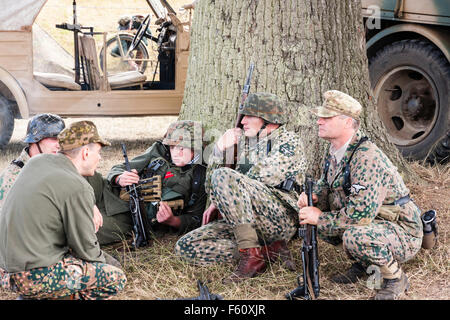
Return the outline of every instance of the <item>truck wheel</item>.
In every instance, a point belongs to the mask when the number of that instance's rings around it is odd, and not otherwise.
[[[449,128],[449,114],[450,64],[440,50],[430,43],[422,40],[403,40],[390,44],[379,51],[370,59],[369,69],[371,84],[377,103],[377,107],[379,115],[386,128],[391,141],[396,145],[405,157],[418,160],[424,159],[433,153],[432,147],[437,145],[437,141],[443,137]]]
[[[7,99],[0,95],[0,148],[3,148],[9,141],[12,135],[14,128],[14,116]]]

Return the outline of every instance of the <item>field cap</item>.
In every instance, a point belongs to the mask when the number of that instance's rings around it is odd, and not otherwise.
[[[324,100],[323,105],[309,110],[317,116],[325,118],[340,115],[345,115],[350,117],[358,121],[362,108],[361,104],[356,100],[350,96],[340,91],[336,90],[330,90],[323,93]]]
[[[73,123],[67,128],[62,131],[58,136],[61,151],[67,151],[72,150],[90,143],[98,143],[104,146],[110,146],[111,144],[107,141],[101,138],[98,133],[97,129],[95,125],[92,121],[81,121]]]

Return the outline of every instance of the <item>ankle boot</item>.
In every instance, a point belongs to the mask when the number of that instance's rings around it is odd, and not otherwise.
[[[244,280],[258,275],[264,272],[266,268],[266,263],[260,247],[256,248],[240,249],[239,252],[239,256],[240,256],[238,264],[236,268],[232,274],[226,278],[222,279],[224,284],[235,282],[239,282]]]
[[[263,254],[265,258],[271,262],[274,262],[280,259],[285,267],[290,271],[294,271],[296,270],[292,255],[288,248],[285,240],[279,240],[263,247]]]

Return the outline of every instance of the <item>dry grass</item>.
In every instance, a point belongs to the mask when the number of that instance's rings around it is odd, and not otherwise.
[[[207,284],[211,292],[221,294],[226,299],[249,300],[271,300],[284,299],[284,295],[297,286],[297,276],[301,272],[300,243],[299,239],[292,241],[289,245],[293,253],[299,272],[288,272],[277,263],[271,265],[263,275],[236,285],[223,285],[220,280],[232,270],[232,265],[218,265],[207,267],[195,267],[181,261],[173,254],[173,248],[176,241],[175,235],[156,240],[152,247],[134,252],[120,252],[110,246],[104,249],[118,257],[122,263],[128,279],[127,286],[115,299],[130,300],[187,297],[197,296],[196,280],[211,281]],[[431,251],[421,250],[416,257],[403,265],[411,284],[409,294],[402,299],[419,299],[446,300],[450,298],[450,286],[448,276],[450,270],[449,255],[450,195],[450,166],[440,166],[430,167],[414,162],[411,167],[423,180],[408,183],[412,196],[423,210],[436,209],[439,217],[439,237],[438,246]],[[99,171],[106,174],[112,165],[123,161],[119,143],[125,141],[131,158],[143,152],[155,139],[161,138],[168,126],[177,117],[137,117],[135,118],[90,118],[97,124],[100,134],[112,142],[112,146],[102,150],[103,158]],[[350,300],[367,300],[373,295],[373,291],[367,287],[365,280],[353,285],[338,285],[329,281],[330,276],[340,272],[350,266],[350,262],[342,250],[334,247],[320,240],[319,245],[321,299]],[[0,158],[0,169],[5,167],[11,160],[18,155],[23,146],[20,140],[26,133],[26,120],[18,120],[12,140]],[[16,295],[5,291],[0,291],[0,299],[15,299]],[[79,119],[66,119],[67,124]]]

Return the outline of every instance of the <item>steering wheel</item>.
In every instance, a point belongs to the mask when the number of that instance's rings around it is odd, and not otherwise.
[[[148,14],[143,21],[137,31],[132,41],[128,50],[127,55],[132,51],[139,45],[146,33],[149,27],[150,23],[150,14]]]

